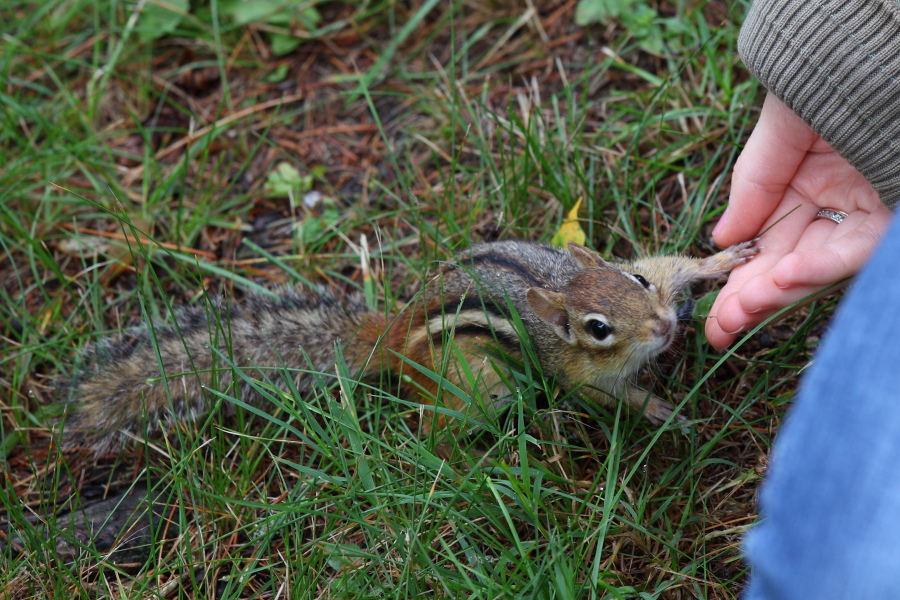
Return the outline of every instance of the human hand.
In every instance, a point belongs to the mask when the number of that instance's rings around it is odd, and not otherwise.
[[[734,168],[729,205],[713,232],[714,242],[722,248],[759,236],[760,255],[734,270],[713,305],[705,327],[706,337],[715,348],[723,348],[732,343],[737,336],[786,306],[857,272],[872,252],[888,226],[892,213],[886,209],[871,186],[855,168],[835,151],[771,92],[766,98],[759,120]],[[848,214],[841,224],[815,216],[823,208],[837,209]]]

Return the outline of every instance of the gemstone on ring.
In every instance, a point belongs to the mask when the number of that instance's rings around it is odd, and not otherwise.
[[[832,221],[839,224],[849,215],[842,211],[834,209],[826,208],[818,211],[816,215],[816,219],[824,218]]]

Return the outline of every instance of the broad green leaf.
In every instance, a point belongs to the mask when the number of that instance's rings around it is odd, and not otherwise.
[[[148,0],[141,12],[140,18],[136,30],[142,41],[151,41],[173,32],[189,12],[190,6],[189,0]]]

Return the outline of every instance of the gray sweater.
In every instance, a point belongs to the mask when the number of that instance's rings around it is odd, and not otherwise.
[[[893,209],[900,200],[900,0],[755,0],[740,34],[738,49],[745,64],[767,89],[776,95],[865,176],[888,208]]]

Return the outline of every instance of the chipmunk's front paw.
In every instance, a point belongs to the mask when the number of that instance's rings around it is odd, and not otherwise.
[[[759,238],[754,238],[752,240],[734,245],[725,250],[723,253],[729,253],[733,255],[733,267],[746,262],[758,255],[761,249],[758,243]]]
[[[676,412],[673,406],[654,395],[649,394],[645,391],[630,385],[626,391],[626,399],[627,403],[638,411],[642,411],[644,415],[653,425],[658,427],[670,420],[676,423],[684,423],[687,419]]]
[[[752,240],[734,245],[714,255],[704,259],[704,271],[711,275],[718,276],[724,276],[734,268],[749,261],[757,255],[761,249],[757,244],[758,238]]]
[[[688,420],[682,415],[677,413],[672,405],[654,396],[652,396],[645,409],[644,415],[654,426],[658,427],[662,426],[665,422],[671,419],[675,423],[684,423]]]

